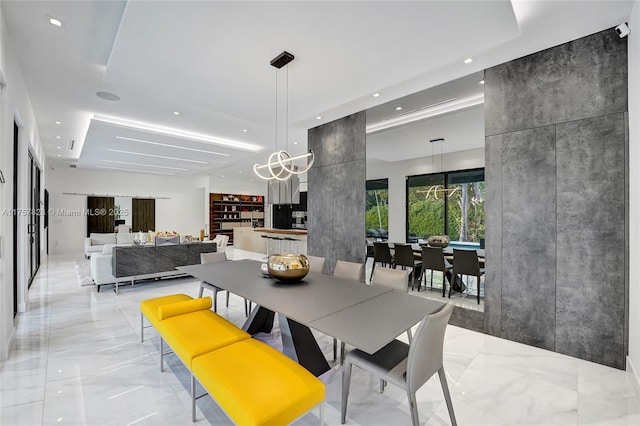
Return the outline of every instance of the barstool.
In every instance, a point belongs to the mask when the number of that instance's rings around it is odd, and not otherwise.
[[[278,242],[278,252],[277,254],[281,253],[281,243],[283,239],[283,238],[271,236],[266,234],[265,235],[261,235],[261,237],[267,239],[267,257],[269,257],[271,253],[270,247],[271,248],[270,240],[277,240]]]
[[[299,240],[295,238],[289,237],[283,237],[284,240],[289,242],[289,253],[298,253],[297,247],[298,248],[297,244]],[[295,246],[295,251],[294,248],[294,244]]]

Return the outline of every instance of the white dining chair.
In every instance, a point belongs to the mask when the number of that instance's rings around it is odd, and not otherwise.
[[[410,275],[409,271],[400,269],[394,269],[382,267],[377,267],[372,278],[371,285],[381,287],[390,288],[393,290],[408,293],[408,288],[407,283]],[[412,340],[412,333],[410,328],[406,330],[409,342]]]
[[[319,257],[310,255],[306,255],[309,261],[310,267],[310,271],[312,272],[323,273],[325,263],[326,259],[323,257]]]
[[[413,426],[419,426],[419,417],[416,396],[416,392],[437,372],[439,377],[452,425],[457,426],[456,420],[443,363],[443,346],[446,327],[453,310],[453,305],[447,303],[441,310],[426,317],[421,323],[410,345],[398,340],[393,341],[373,354],[368,354],[358,349],[349,352],[344,361],[342,377],[341,424],[345,423],[352,370],[352,366],[357,366],[387,382],[405,389],[408,398]]]

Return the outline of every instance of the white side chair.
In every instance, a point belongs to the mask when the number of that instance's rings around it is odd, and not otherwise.
[[[456,420],[443,364],[443,346],[446,327],[453,309],[453,305],[447,304],[439,311],[427,316],[421,323],[411,344],[395,340],[371,355],[357,349],[348,353],[344,361],[342,381],[341,424],[345,423],[352,368],[353,364],[386,381],[406,390],[409,402],[413,426],[419,426],[419,420],[416,393],[437,371],[439,377],[452,425],[457,426]]]
[[[308,255],[305,256],[309,259],[310,267],[310,271],[319,273],[323,273],[325,262],[326,259],[324,257],[320,257]]]
[[[360,283],[364,283],[365,271],[365,265],[363,264],[339,260],[338,259],[334,271],[333,276],[341,279],[360,282]],[[345,343],[341,341],[340,356],[340,363],[343,363],[345,351]],[[333,338],[333,356],[334,362],[337,358],[337,339]]]
[[[335,277],[347,280],[356,281],[363,283],[364,281],[365,269],[364,264],[338,260],[335,267],[333,275]]]
[[[229,236],[221,234],[218,234],[212,241],[216,243],[218,252],[224,252],[226,248],[229,240]]]
[[[220,263],[225,262],[228,260],[225,252],[214,252],[210,253],[200,253],[201,260],[201,264],[214,263]],[[199,294],[200,299],[203,295],[204,288],[213,292],[213,300],[214,312],[218,313],[217,312],[217,295],[219,291],[225,291],[222,289],[210,283],[201,280]],[[229,293],[230,292],[226,291],[226,306],[227,308],[229,305]]]
[[[408,293],[408,288],[407,284],[410,274],[407,270],[378,267],[375,270],[371,283],[372,286],[385,287],[397,291]],[[407,335],[410,343],[412,340],[412,336],[411,329],[407,329]]]

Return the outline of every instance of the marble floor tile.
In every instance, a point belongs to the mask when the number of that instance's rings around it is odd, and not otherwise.
[[[0,426],[39,425],[185,425],[191,423],[188,371],[174,355],[167,355],[165,372],[160,372],[159,338],[152,328],[145,329],[145,342],[140,342],[140,300],[176,293],[198,296],[199,283],[189,278],[156,281],[121,287],[117,294],[107,285],[98,294],[93,287],[79,287],[74,264],[82,255],[48,256],[29,290],[28,311],[17,316],[16,343],[8,360],[0,363]],[[445,335],[444,362],[458,424],[464,425],[640,425],[640,402],[629,373],[456,327],[449,326]],[[411,421],[405,391],[390,384],[383,393],[378,393],[378,379],[354,367],[348,410],[347,425],[408,425]],[[325,421],[327,425],[340,425],[341,366],[332,361],[332,338],[313,332],[333,368],[320,378],[326,384]],[[434,376],[416,393],[421,424],[448,425],[450,421],[439,380]],[[231,425],[230,421],[211,398],[203,397],[197,401],[198,424]],[[245,321],[243,298],[231,295],[228,309],[222,292],[218,297],[219,313],[240,327]],[[278,348],[282,348],[277,320],[273,332],[256,337]],[[295,421],[296,426],[318,425],[318,409]],[[264,256],[228,248],[228,257],[264,260]]]

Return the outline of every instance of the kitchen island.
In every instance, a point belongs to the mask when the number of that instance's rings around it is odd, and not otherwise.
[[[252,228],[243,227],[239,228],[234,228],[234,247],[239,249],[266,254],[271,254],[289,252],[306,254],[307,246],[307,231],[299,229]]]

